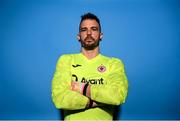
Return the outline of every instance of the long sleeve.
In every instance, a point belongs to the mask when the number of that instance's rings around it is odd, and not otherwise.
[[[79,109],[83,109],[85,108],[87,103],[88,103],[88,98],[82,95],[77,92],[70,90],[71,84],[71,59],[72,59],[70,55],[64,55],[60,57],[57,63],[56,68],[52,82],[52,99],[56,107],[56,108],[61,109],[74,110]]]
[[[125,72],[123,63],[118,59],[114,58],[113,58],[110,63],[110,66],[109,73],[106,79],[108,83],[104,85],[91,85],[91,99],[92,99],[99,102],[112,105],[118,105],[124,103],[127,95],[128,89],[128,81]]]

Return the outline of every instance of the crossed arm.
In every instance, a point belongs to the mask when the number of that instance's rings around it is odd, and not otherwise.
[[[55,105],[58,108],[70,110],[83,109],[89,107],[89,108],[93,107],[98,106],[101,104],[119,105],[120,104],[125,102],[125,99],[127,95],[128,85],[127,79],[124,71],[124,67],[122,62],[116,59],[112,62],[112,66],[110,68],[111,73],[108,75],[107,79],[112,81],[107,85],[89,85],[84,83],[72,82],[71,83],[71,79],[70,66],[69,68],[71,58],[64,55],[59,59],[57,64],[55,73],[52,82],[52,98]]]

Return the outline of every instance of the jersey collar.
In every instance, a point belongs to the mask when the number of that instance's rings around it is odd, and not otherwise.
[[[82,54],[84,53],[81,53],[79,54],[82,59],[89,62],[93,62],[98,60],[100,58],[101,54],[100,53],[95,57],[91,59],[89,59],[84,55]]]

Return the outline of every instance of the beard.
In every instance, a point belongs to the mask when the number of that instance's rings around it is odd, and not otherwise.
[[[93,50],[97,47],[99,46],[100,38],[100,36],[97,42],[91,35],[88,35],[84,40],[84,42],[80,37],[81,47],[82,47],[86,50]]]

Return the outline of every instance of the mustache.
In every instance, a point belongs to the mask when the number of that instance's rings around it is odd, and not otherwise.
[[[89,39],[92,39],[94,42],[95,40],[91,35],[87,35],[87,38],[86,36],[85,41]]]

